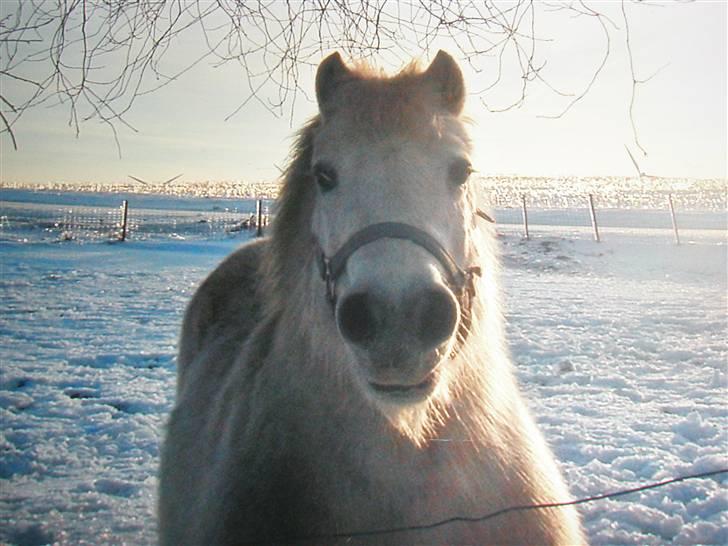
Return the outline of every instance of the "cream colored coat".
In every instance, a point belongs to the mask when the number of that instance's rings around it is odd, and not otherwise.
[[[552,455],[522,401],[505,346],[497,283],[498,269],[493,229],[465,225],[463,259],[477,260],[485,272],[478,283],[471,332],[454,358],[442,363],[441,385],[428,402],[393,412],[374,403],[351,373],[352,353],[339,335],[316,269],[312,220],[319,196],[309,174],[317,137],[337,108],[328,109],[339,81],[363,81],[362,95],[373,86],[411,86],[413,95],[433,84],[448,111],[441,114],[440,129],[458,131],[464,93],[460,71],[450,57],[442,53],[424,74],[411,69],[391,79],[351,71],[330,57],[318,72],[317,93],[323,114],[301,131],[286,178],[272,237],[246,244],[216,269],[197,291],[186,313],[180,342],[177,398],[162,453],[159,514],[161,543],[166,546],[283,543],[401,545],[406,544],[490,544],[577,545],[585,542],[574,507],[512,512],[481,523],[452,523],[434,528],[346,538],[346,533],[425,525],[456,516],[476,517],[514,506],[570,500]]]

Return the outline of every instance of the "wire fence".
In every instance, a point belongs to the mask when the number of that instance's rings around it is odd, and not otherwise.
[[[259,210],[251,212],[247,208],[221,211],[211,211],[202,213],[198,211],[184,211],[137,209],[129,209],[127,228],[130,237],[140,240],[163,237],[186,239],[216,239],[234,236],[242,232],[258,232],[266,227],[270,220],[270,214],[267,206],[258,201]]]
[[[42,240],[69,241],[80,239],[92,241],[118,239],[120,231],[120,208],[76,206],[69,207],[45,204],[9,203],[5,202],[0,209],[0,239],[27,242]]]
[[[553,187],[509,187],[485,188],[483,192],[483,205],[494,219],[499,232],[517,234],[527,237],[547,235],[571,238],[593,238],[600,241],[614,232],[626,233],[635,232],[656,234],[680,244],[680,235],[700,231],[710,231],[712,235],[725,238],[728,227],[726,192],[717,188],[701,191],[621,191],[592,189],[592,191],[554,191]],[[144,240],[163,238],[180,239],[222,239],[257,232],[271,221],[272,199],[253,199],[231,200],[223,205],[212,205],[203,200],[191,207],[175,207],[173,203],[165,203],[166,196],[156,196],[155,201],[129,200],[127,209],[121,199],[115,199],[115,204],[91,205],[79,204],[57,205],[45,203],[0,201],[0,240],[30,241],[95,241]]]
[[[581,193],[557,194],[530,189],[527,193],[508,192],[504,194],[495,192],[486,196],[486,201],[493,211],[498,230],[502,232],[520,232],[526,239],[536,234],[546,234],[577,238],[590,237],[598,241],[610,233],[647,233],[661,235],[679,244],[681,232],[686,234],[710,231],[715,235],[724,236],[728,228],[725,193],[715,192],[710,194],[690,192],[630,192],[614,195],[602,193]]]
[[[218,239],[237,236],[242,233],[258,232],[270,223],[270,202],[259,200],[229,209],[204,211],[144,208],[136,208],[123,201],[117,206],[54,205],[41,203],[0,202],[0,240],[22,242],[51,241],[55,242],[70,241],[84,242],[165,239]]]
[[[531,504],[510,506],[494,512],[476,516],[454,516],[443,520],[417,525],[355,531],[281,538],[276,540],[264,541],[246,541],[241,543],[248,545],[268,546],[288,544],[325,543],[341,539],[350,540],[361,538],[388,536],[410,532],[427,531],[457,523],[466,524],[476,524],[500,517],[509,513],[551,509],[555,508],[581,505],[607,499],[611,499],[659,488],[684,481],[716,477],[728,473],[728,469],[722,468],[714,470],[681,476],[630,488],[623,489],[568,501],[538,504]]]

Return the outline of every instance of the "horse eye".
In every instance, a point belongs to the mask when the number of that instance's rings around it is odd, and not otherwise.
[[[313,176],[323,192],[327,192],[335,188],[338,184],[338,177],[334,168],[324,163],[317,163],[313,168]]]
[[[449,167],[448,176],[450,181],[454,184],[459,186],[465,183],[473,171],[471,164],[468,160],[460,158],[455,160]]]

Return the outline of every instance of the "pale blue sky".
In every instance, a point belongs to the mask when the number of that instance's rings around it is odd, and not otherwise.
[[[28,113],[14,128],[21,150],[13,152],[9,138],[0,136],[2,181],[27,182],[124,182],[129,174],[158,182],[183,172],[185,180],[274,180],[285,161],[295,128],[317,111],[312,98],[314,67],[304,67],[301,84],[310,98],[299,95],[293,115],[277,118],[253,101],[228,121],[224,119],[237,107],[246,91],[238,68],[230,64],[216,69],[203,62],[170,86],[138,99],[128,117],[139,133],[120,128],[121,159],[109,129],[95,122],[82,124],[79,138],[68,125],[68,112],[62,108],[40,107]],[[651,81],[639,87],[634,110],[640,141],[650,155],[639,159],[643,171],[653,175],[704,178],[727,177],[726,47],[726,1],[701,1],[664,7],[630,6],[630,24],[637,75],[642,78],[665,66]],[[488,113],[477,96],[471,96],[466,109],[474,122],[475,164],[482,174],[563,175],[632,175],[635,171],[623,147],[627,143],[636,153],[627,112],[632,88],[622,30],[612,33],[612,55],[591,92],[559,120],[540,117],[558,112],[569,101],[534,86],[524,107],[503,113]],[[602,54],[603,38],[596,22],[543,16],[540,32],[558,39],[543,46],[550,52],[546,73],[556,87],[576,94],[584,88]],[[183,49],[169,51],[168,63],[182,65],[198,44],[190,38]],[[476,74],[464,63],[463,68],[470,91],[477,91],[492,74]],[[506,81],[501,89],[487,96],[496,107],[500,96],[514,97],[518,90]],[[621,27],[619,3],[607,1],[598,4]],[[385,65],[390,72],[400,67]]]

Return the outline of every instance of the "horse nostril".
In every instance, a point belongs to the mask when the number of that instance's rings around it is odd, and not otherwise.
[[[374,303],[371,297],[365,293],[356,293],[346,297],[341,303],[337,314],[337,318],[340,331],[344,338],[353,343],[357,344],[361,344],[371,340],[375,337],[377,326],[377,319],[374,308]]]
[[[427,290],[419,297],[417,305],[417,337],[426,347],[434,347],[448,339],[454,332],[458,318],[456,301],[448,291],[442,290]]]

